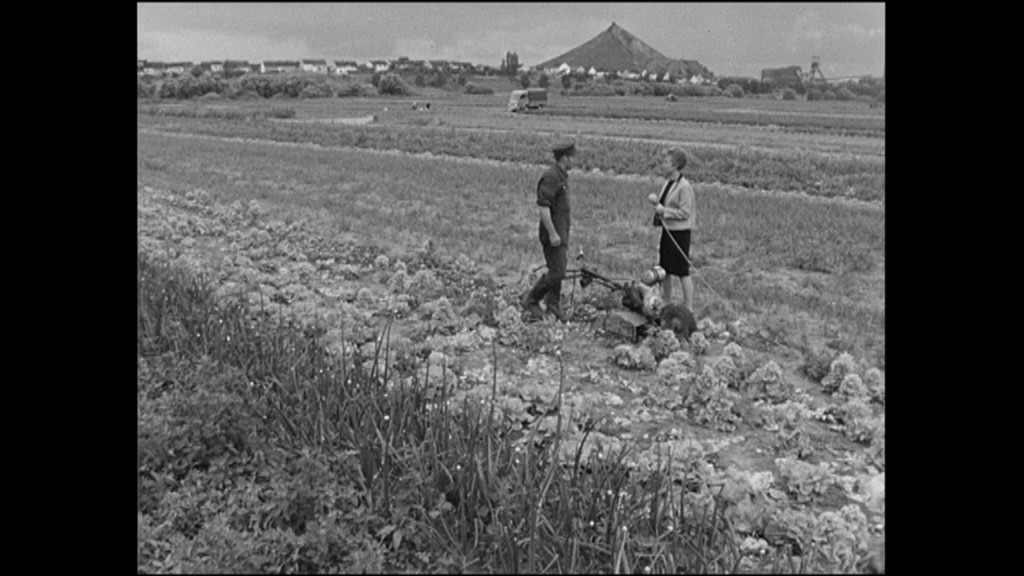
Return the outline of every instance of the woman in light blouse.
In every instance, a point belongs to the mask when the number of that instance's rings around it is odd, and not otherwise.
[[[662,228],[659,265],[665,270],[666,276],[662,283],[662,294],[664,306],[670,304],[672,295],[672,276],[678,277],[682,288],[683,304],[688,310],[693,311],[693,283],[689,273],[690,263],[689,255],[692,230],[695,226],[695,211],[694,192],[691,184],[680,174],[688,161],[687,154],[681,148],[671,148],[664,153],[661,166],[668,179],[662,189],[660,195],[651,194],[648,199],[655,206],[653,224]]]

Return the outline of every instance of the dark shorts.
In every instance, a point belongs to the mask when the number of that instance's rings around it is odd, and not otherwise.
[[[689,276],[689,258],[691,235],[692,230],[669,231],[663,228],[660,243],[660,256],[659,265],[664,268],[667,274],[683,277]],[[679,248],[686,254],[685,258],[679,253]],[[673,237],[679,246],[678,249],[672,241]]]

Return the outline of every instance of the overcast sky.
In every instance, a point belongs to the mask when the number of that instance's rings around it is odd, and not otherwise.
[[[157,61],[250,60],[318,58],[364,60],[397,58],[457,60],[499,66],[506,52],[515,52],[525,68],[563,54],[591,39],[615,23],[667,57],[699,61],[718,76],[760,77],[761,68],[799,65],[807,72],[813,56],[819,56],[825,76],[883,75],[885,51],[885,3],[757,3],[753,4],[665,3],[475,3],[216,4],[141,4],[137,5],[138,58]]]

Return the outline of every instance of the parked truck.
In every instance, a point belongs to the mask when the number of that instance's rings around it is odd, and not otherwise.
[[[514,112],[530,109],[539,108],[547,105],[547,91],[544,89],[526,89],[522,90],[515,90],[511,92],[510,100],[508,106],[509,111]]]

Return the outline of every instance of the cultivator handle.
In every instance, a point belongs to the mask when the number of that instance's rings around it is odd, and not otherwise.
[[[581,288],[585,288],[594,282],[614,290],[625,290],[625,284],[616,282],[597,273],[583,266],[578,269],[568,270],[566,274],[566,279],[572,279],[579,278]]]

